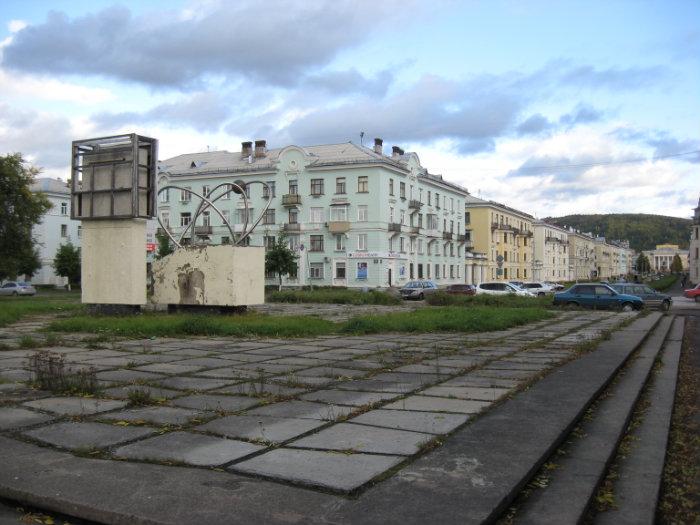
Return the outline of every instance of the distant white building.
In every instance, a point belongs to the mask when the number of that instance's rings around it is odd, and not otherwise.
[[[80,246],[81,227],[80,221],[70,220],[70,189],[64,180],[48,178],[37,178],[31,188],[33,193],[43,193],[48,199],[52,206],[43,216],[40,223],[33,228],[33,236],[37,243],[42,266],[31,279],[32,284],[62,286],[67,284],[67,278],[58,276],[54,273],[53,262],[56,253],[60,245],[70,242],[75,246]]]
[[[700,283],[700,200],[699,198],[698,205],[694,210],[693,224],[691,231],[689,251],[689,278],[691,282],[695,284]]]

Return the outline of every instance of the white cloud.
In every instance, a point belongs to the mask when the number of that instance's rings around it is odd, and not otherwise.
[[[8,30],[12,33],[16,33],[27,27],[28,23],[26,21],[20,20],[12,20],[7,23]]]
[[[45,77],[16,73],[10,73],[0,69],[0,99],[16,98],[39,99],[51,101],[65,101],[83,104],[99,104],[114,99],[114,95],[109,89],[92,87]]]

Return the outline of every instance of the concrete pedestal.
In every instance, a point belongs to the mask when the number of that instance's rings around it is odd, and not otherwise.
[[[82,264],[82,302],[89,304],[141,305],[147,303],[146,288],[147,280],[145,252],[146,228],[146,221],[142,219],[120,219],[116,220],[82,220],[81,252]]]
[[[265,252],[263,247],[235,247],[228,245],[218,246],[184,247],[153,263],[154,292],[153,300],[156,304],[216,306],[240,306],[264,303],[264,282]]]

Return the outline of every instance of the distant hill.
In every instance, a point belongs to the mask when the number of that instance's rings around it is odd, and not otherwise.
[[[610,240],[625,239],[629,240],[631,248],[638,251],[654,249],[656,245],[666,243],[677,244],[682,248],[688,249],[691,220],[668,216],[644,214],[593,214],[589,215],[573,215],[545,218],[544,220],[559,226],[571,227],[585,233],[591,232],[595,236],[603,236]]]

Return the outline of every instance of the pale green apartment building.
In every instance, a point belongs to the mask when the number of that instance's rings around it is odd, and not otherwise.
[[[468,191],[428,172],[420,163],[418,155],[394,146],[390,155],[384,154],[381,139],[375,139],[374,148],[349,143],[267,149],[265,141],[244,142],[239,152],[218,151],[186,154],[164,160],[159,165],[158,185],[160,189],[170,184],[185,188],[165,190],[159,195],[158,214],[165,225],[177,236],[191,220],[200,201],[192,192],[208,194],[219,184],[238,181],[265,181],[272,189],[266,194],[262,185],[251,185],[247,190],[250,197],[250,222],[254,221],[269,201],[271,205],[250,238],[250,245],[269,246],[281,234],[286,235],[290,246],[298,253],[298,272],[282,281],[285,286],[319,285],[375,288],[401,285],[414,278],[432,279],[441,285],[465,282],[464,201]],[[218,244],[230,242],[230,233],[214,210],[208,209],[195,226],[195,242]],[[239,235],[245,221],[244,201],[236,194],[215,203]],[[276,283],[274,276],[269,275],[269,284]]]

